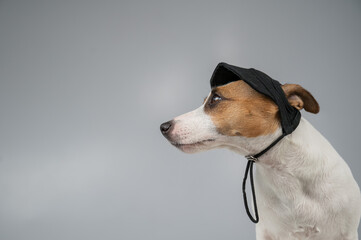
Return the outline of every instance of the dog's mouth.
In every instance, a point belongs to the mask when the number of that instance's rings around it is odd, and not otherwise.
[[[184,144],[176,142],[169,142],[174,146],[175,146],[179,148],[186,147],[194,147],[201,146],[208,142],[212,142],[216,140],[214,139],[208,139],[200,141],[197,142]]]

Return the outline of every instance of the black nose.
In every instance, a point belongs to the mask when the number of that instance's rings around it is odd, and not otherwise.
[[[160,125],[160,129],[163,134],[166,134],[171,129],[172,125],[172,121],[168,121],[168,122],[163,123]]]

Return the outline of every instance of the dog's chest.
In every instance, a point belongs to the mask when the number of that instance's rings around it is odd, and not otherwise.
[[[278,235],[283,235],[289,239],[316,239],[319,234],[321,226],[317,224],[323,215],[317,202],[311,205],[307,199],[312,192],[305,188],[308,183],[297,180],[285,174],[278,172],[268,172],[266,173],[259,169],[257,169],[256,176],[256,182],[257,200],[259,212],[262,221],[262,225],[267,226],[267,231],[270,236],[274,233]]]

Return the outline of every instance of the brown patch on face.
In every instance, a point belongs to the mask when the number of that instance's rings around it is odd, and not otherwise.
[[[257,137],[257,136],[270,134],[276,131],[279,126],[279,117],[277,105],[270,99],[264,95],[257,92],[242,80],[240,80],[212,89],[212,93],[205,105],[205,111],[211,118],[219,133],[230,136],[234,136]],[[221,98],[220,101],[217,96]],[[215,101],[212,101],[212,97]]]

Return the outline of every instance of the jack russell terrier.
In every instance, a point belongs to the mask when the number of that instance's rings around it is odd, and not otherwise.
[[[301,116],[293,132],[283,138],[256,161],[255,184],[259,215],[259,221],[256,225],[257,240],[311,239],[318,240],[358,240],[357,228],[359,224],[361,212],[361,197],[360,190],[347,164],[326,139],[304,118]],[[243,79],[233,76],[231,81],[225,81],[223,85],[214,86],[200,107],[162,124],[160,128],[162,133],[172,145],[187,153],[193,153],[218,148],[227,148],[245,156],[260,152],[269,146],[282,135],[281,117],[279,107],[271,98],[257,91]],[[298,110],[302,109],[315,114],[319,112],[319,105],[312,95],[300,85],[294,84],[281,85],[282,93],[289,105]]]

